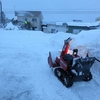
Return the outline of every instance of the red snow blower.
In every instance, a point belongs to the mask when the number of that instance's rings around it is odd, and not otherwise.
[[[88,53],[87,55],[86,53],[86,57],[83,57],[85,58],[79,56],[78,53],[78,49],[74,49],[72,53],[73,54],[69,54],[69,51],[68,53],[70,45],[73,41],[73,39],[69,37],[68,39],[64,40],[64,44],[61,52],[59,57],[56,57],[53,61],[53,58],[51,52],[49,52],[48,61],[48,65],[49,63],[50,68],[52,68],[56,77],[67,87],[71,87],[73,84],[73,82],[80,81],[90,81],[92,79],[92,75],[90,71],[90,69],[94,63],[95,59],[96,60],[100,62],[100,60],[99,60],[94,57],[89,57]]]

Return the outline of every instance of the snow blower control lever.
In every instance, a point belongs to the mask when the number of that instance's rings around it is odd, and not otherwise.
[[[94,59],[99,62],[100,62],[100,60],[96,58]]]

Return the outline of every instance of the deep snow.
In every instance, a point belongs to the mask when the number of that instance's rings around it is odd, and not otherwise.
[[[71,49],[78,48],[79,50],[79,54],[80,56],[84,56],[88,51],[90,55],[90,56],[94,56],[100,59],[100,38],[99,40],[100,34],[100,30],[98,29],[99,30],[83,31],[77,35],[75,35],[67,33],[60,32],[56,34],[48,34],[38,31],[30,31],[22,30],[24,31],[18,30],[0,30],[0,100],[99,100],[100,96],[100,64],[96,60],[95,62],[91,69],[92,75],[93,73],[93,78],[91,81],[87,82],[75,82],[71,88],[67,88],[64,86],[62,84],[54,75],[52,71],[49,67],[47,60],[49,50],[50,51],[55,52],[59,52],[62,48],[65,39],[69,37],[75,38],[75,40],[72,44],[70,48]]]

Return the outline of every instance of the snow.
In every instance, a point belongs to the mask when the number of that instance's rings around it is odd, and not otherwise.
[[[0,30],[0,100],[98,100],[100,97],[100,64],[96,60],[95,62],[91,69],[92,75],[93,73],[93,78],[91,81],[87,82],[75,82],[72,87],[68,88],[65,87],[54,75],[52,71],[49,67],[47,60],[49,51],[58,53],[62,48],[65,38],[66,40],[69,36],[75,39],[70,48],[71,49],[78,48],[79,50],[79,56],[84,56],[88,51],[90,56],[94,56],[99,59],[100,59],[100,38],[99,40],[100,34],[100,29],[88,31],[83,31],[81,32],[77,35],[67,33],[59,32],[55,34],[50,34],[44,33],[40,31],[35,31],[19,30],[13,29],[15,30]]]
[[[19,11],[18,14],[18,16],[34,16],[32,13],[28,12]]]
[[[94,26],[98,26],[100,23],[100,21],[90,22],[76,22],[72,21],[74,22],[66,22],[66,25],[67,24],[70,26],[85,26],[89,27]],[[56,22],[56,25],[63,25],[61,24],[65,23],[65,22]]]
[[[5,28],[7,30],[18,30],[19,28],[11,23],[10,21],[9,24],[8,22]]]
[[[63,25],[63,22],[56,22],[56,25]]]
[[[68,22],[66,23],[70,26],[88,26],[86,27],[94,26],[98,26],[100,23],[100,21],[96,21],[98,22]]]

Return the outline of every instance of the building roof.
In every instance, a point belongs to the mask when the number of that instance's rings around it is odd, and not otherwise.
[[[51,25],[63,25],[65,23],[63,22],[51,22],[47,21],[49,22],[43,22],[44,25],[50,24]],[[67,24],[67,23],[66,22],[66,24]]]
[[[35,16],[36,17],[41,16],[42,18],[42,14],[41,11],[15,11],[15,16],[23,16],[30,17]]]
[[[56,22],[56,25],[63,25],[63,22]]]
[[[68,26],[72,26],[85,27],[89,27],[96,26],[100,25],[100,21],[95,21],[97,22],[65,22],[67,23],[63,22],[44,22],[44,24],[50,24],[61,25],[66,24]]]
[[[68,26],[76,26],[85,27],[98,26],[100,24],[99,20],[98,22],[67,22]]]

